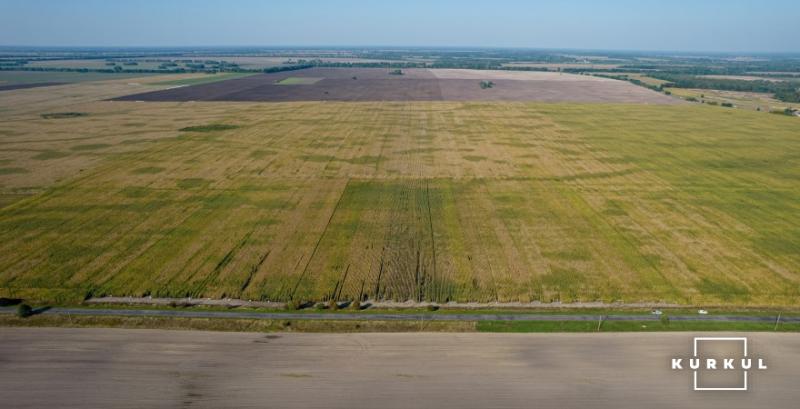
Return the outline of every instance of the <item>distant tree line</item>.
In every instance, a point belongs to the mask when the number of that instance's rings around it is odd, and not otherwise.
[[[264,69],[248,69],[236,68],[214,69],[205,67],[189,68],[184,68],[180,67],[169,69],[123,69],[123,67],[117,65],[112,68],[100,68],[96,69],[82,68],[48,67],[28,67],[6,66],[0,66],[0,71],[20,71],[43,72],[64,72],[87,73],[107,73],[111,74],[124,72],[125,73],[155,73],[166,74],[189,73],[211,73],[226,72],[249,73],[269,73],[298,70],[314,67],[314,65],[306,64],[301,65],[283,66],[272,67]]]
[[[314,65],[308,64],[297,64],[299,65],[283,66],[279,66],[266,68],[261,71],[267,73],[272,73],[290,71],[305,69],[314,67]]]
[[[648,73],[650,77],[667,81],[666,87],[705,89],[725,90],[730,91],[772,93],[776,99],[786,102],[800,102],[800,89],[796,83],[784,81],[749,80],[727,79],[710,78],[659,72]]]
[[[783,73],[778,75],[795,75],[800,74],[800,60],[795,59],[780,59],[760,61],[748,61],[744,62],[712,59],[690,60],[673,60],[665,63],[631,64],[622,65],[618,69],[627,70],[656,71],[676,74],[695,75],[750,75],[754,73],[768,73],[772,76],[772,72]]]
[[[661,85],[657,85],[649,84],[640,80],[635,78],[631,78],[626,75],[611,75],[593,74],[595,76],[614,79],[623,81],[627,81],[635,85],[643,87],[659,92],[663,92],[668,93],[668,91],[664,91],[664,89],[667,85],[665,84]]]
[[[152,69],[124,69],[120,66],[116,66],[112,69],[100,68],[101,69],[78,68],[54,67],[8,67],[0,66],[0,71],[19,71],[42,72],[65,72],[88,73],[118,73],[122,72],[129,73],[185,73],[208,72],[212,72],[205,70],[195,70],[180,68],[170,70]]]

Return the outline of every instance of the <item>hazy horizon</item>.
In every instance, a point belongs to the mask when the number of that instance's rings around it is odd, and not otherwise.
[[[409,0],[395,5],[352,0],[302,0],[269,4],[253,0],[240,0],[223,3],[211,0],[140,1],[123,3],[94,0],[59,1],[55,0],[0,0],[4,12],[0,17],[0,45],[7,47],[100,48],[294,47],[479,48],[642,52],[729,53],[799,53],[800,27],[796,22],[800,16],[791,2],[779,0],[766,7],[748,0],[669,1],[649,0],[617,0],[600,4],[586,0],[575,0],[557,3],[510,0],[498,0],[487,6],[484,2],[444,0],[433,4],[420,0]]]
[[[302,50],[352,50],[356,49],[397,51],[408,50],[430,50],[434,51],[449,50],[477,51],[484,50],[509,50],[555,52],[577,52],[595,54],[617,53],[622,54],[644,54],[661,55],[674,57],[683,55],[696,57],[707,56],[760,56],[777,55],[800,56],[800,51],[747,51],[689,50],[670,50],[577,48],[512,47],[508,46],[473,46],[465,45],[461,46],[439,45],[387,45],[373,44],[351,45],[346,44],[336,45],[317,44],[301,45],[282,44],[266,45],[253,44],[249,45],[161,45],[157,46],[147,45],[38,45],[13,44],[0,44],[0,49],[61,50],[177,50],[182,51],[197,50],[259,50],[287,50],[291,51]]]

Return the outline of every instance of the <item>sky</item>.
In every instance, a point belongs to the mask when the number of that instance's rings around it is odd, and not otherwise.
[[[294,0],[290,1],[254,0],[0,0],[0,46],[39,46],[351,46],[502,47],[615,50],[757,52],[800,52],[800,6],[796,0],[598,0],[502,0],[484,1],[462,0]]]

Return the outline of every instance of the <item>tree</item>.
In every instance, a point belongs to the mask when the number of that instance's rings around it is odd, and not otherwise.
[[[28,305],[24,303],[18,305],[17,310],[16,312],[18,317],[22,318],[26,318],[32,315],[34,313],[33,312],[32,308]]]

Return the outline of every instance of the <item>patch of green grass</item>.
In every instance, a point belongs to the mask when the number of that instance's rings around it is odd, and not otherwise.
[[[704,293],[716,295],[726,301],[741,300],[747,300],[749,297],[748,289],[729,280],[722,278],[715,278],[703,277],[697,286],[698,290]]]
[[[135,169],[132,173],[135,174],[157,174],[162,172],[166,169],[161,167],[156,167],[150,166],[152,167],[144,167]]]
[[[475,323],[469,322],[427,322],[421,323],[417,321],[360,321],[326,320],[268,320],[246,319],[192,318],[102,316],[70,316],[46,314],[36,315],[23,319],[10,314],[1,314],[0,319],[0,327],[58,327],[81,328],[125,328],[222,331],[249,332],[305,332],[322,333],[379,332],[469,332],[474,331]]]
[[[320,77],[289,77],[276,82],[276,84],[281,85],[312,85],[324,79]]]
[[[27,169],[18,167],[2,167],[4,168],[0,168],[0,175],[22,174],[25,174],[31,172]]]
[[[596,330],[597,326],[597,322],[571,321],[481,321],[477,323],[476,329],[480,332],[511,332],[518,333],[541,332],[591,332]]]
[[[777,326],[773,323],[731,322],[619,321],[588,322],[580,321],[421,321],[417,320],[401,321],[360,320],[311,320],[305,319],[281,320],[220,318],[190,318],[147,316],[107,316],[46,314],[23,318],[10,314],[0,314],[0,327],[36,327],[40,326],[59,327],[149,328],[154,329],[188,329],[218,331],[295,332],[318,332],[325,333],[348,332],[412,332],[425,331],[511,333],[630,332],[688,332],[711,331],[774,332],[800,332],[800,323],[782,323]],[[339,312],[329,312],[333,315],[340,313],[352,313],[352,311]]]
[[[651,332],[678,331],[763,331],[796,332],[800,331],[800,323],[781,323],[776,327],[774,323],[747,322],[713,322],[677,321],[603,321],[600,325],[599,321],[592,322],[586,321],[482,321],[477,323],[476,329],[480,332],[502,332],[521,333],[552,332]]]
[[[99,143],[95,144],[90,144],[76,145],[69,148],[73,151],[89,151],[102,149],[110,147],[112,145],[107,144]]]
[[[396,153],[401,154],[427,154],[432,153],[444,150],[441,148],[437,148],[429,147],[427,148],[417,148],[400,150],[396,151]],[[472,151],[472,149],[468,149],[467,151]]]
[[[195,189],[207,187],[212,181],[206,179],[200,178],[186,178],[178,181],[177,184],[178,188],[183,189]]]
[[[273,150],[266,150],[259,149],[255,150],[250,153],[250,157],[256,159],[261,159],[270,156],[277,155],[275,154],[279,153]]]
[[[360,165],[376,164],[381,162],[382,158],[379,156],[364,155],[351,158],[340,158],[330,155],[324,155],[310,154],[308,155],[302,155],[299,157],[306,161],[323,163],[330,162],[341,162]]]
[[[195,132],[200,133],[217,132],[236,129],[240,127],[236,125],[224,124],[211,124],[207,125],[193,126],[182,128],[178,131],[185,132]]]
[[[346,159],[342,159],[342,161],[352,164],[364,165],[371,164],[375,164],[379,163],[383,159],[379,156],[375,156],[365,155]]]
[[[46,160],[57,159],[65,157],[70,156],[70,154],[66,152],[55,151],[49,150],[50,151],[45,151],[31,157],[36,160]]]
[[[124,197],[129,198],[141,198],[145,197],[149,194],[151,190],[145,187],[129,186],[123,188],[120,192]]]

